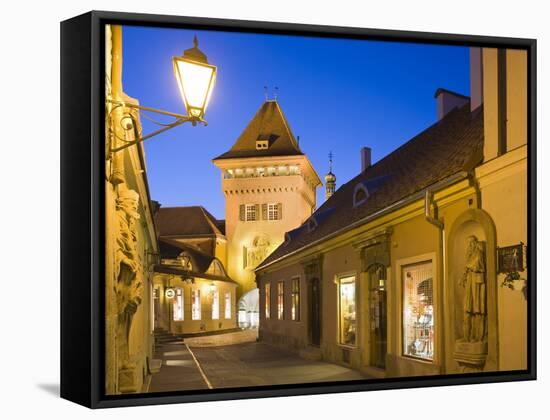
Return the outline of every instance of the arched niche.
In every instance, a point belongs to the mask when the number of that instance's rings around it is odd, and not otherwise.
[[[453,223],[447,237],[447,245],[446,260],[447,268],[445,317],[447,350],[446,355],[447,372],[490,371],[498,370],[498,306],[496,259],[496,231],[494,223],[488,213],[480,209],[469,209],[460,215]],[[485,308],[486,315],[483,345],[475,340],[471,342],[465,342],[464,335],[464,304],[465,288],[461,283],[466,270],[468,245],[472,237],[476,238],[484,254]]]

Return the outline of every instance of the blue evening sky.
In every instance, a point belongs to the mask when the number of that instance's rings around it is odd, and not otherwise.
[[[469,48],[404,43],[205,31],[124,26],[123,31],[123,88],[127,94],[139,100],[142,105],[181,113],[185,111],[173,74],[171,57],[191,47],[194,34],[198,36],[200,49],[208,56],[209,62],[218,66],[218,78],[206,116],[209,126],[182,125],[145,142],[147,171],[152,197],[164,206],[202,205],[218,218],[225,218],[220,170],[211,163],[211,159],[228,150],[264,101],[264,86],[278,87],[278,101],[295,135],[300,137],[300,148],[306,153],[322,180],[328,169],[328,152],[334,153],[333,171],[337,177],[337,187],[348,181],[360,171],[360,148],[367,145],[373,149],[373,161],[377,161],[436,121],[434,91],[440,86],[469,96]],[[158,128],[142,116],[143,133],[147,133]],[[318,207],[324,199],[324,186],[318,189]]]

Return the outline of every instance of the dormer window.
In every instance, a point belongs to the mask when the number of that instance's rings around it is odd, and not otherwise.
[[[367,189],[364,185],[360,183],[355,188],[353,198],[353,207],[356,207],[362,204],[367,201],[369,195]]]
[[[269,145],[269,140],[256,140],[256,150],[264,150],[268,149]]]

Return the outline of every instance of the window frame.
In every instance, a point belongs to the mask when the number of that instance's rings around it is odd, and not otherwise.
[[[201,320],[202,318],[202,313],[201,290],[198,288],[194,288],[191,292],[191,320],[196,321]],[[197,309],[195,305],[195,294],[197,294],[198,310]],[[198,317],[196,317],[196,314],[198,314]]]
[[[349,348],[357,348],[358,346],[358,298],[357,288],[358,284],[358,277],[357,272],[353,271],[351,272],[343,273],[336,276],[337,290],[337,297],[336,295],[337,303],[337,342],[339,346]],[[342,316],[341,293],[342,280],[348,279],[353,277],[354,289],[354,295],[353,299],[354,303],[355,321],[355,335],[353,344],[345,343],[343,341]]]
[[[274,221],[279,220],[279,203],[267,203],[267,220],[270,221]]]
[[[301,280],[300,276],[296,276],[291,278],[291,320],[297,322],[301,322]],[[294,286],[297,285],[297,287]]]
[[[282,280],[277,282],[277,320],[281,321],[285,320],[285,304],[284,293],[285,289],[284,284],[284,280]]]
[[[232,317],[232,291],[228,291],[224,293],[224,319],[231,319]],[[228,315],[229,312],[229,317]]]
[[[264,313],[265,319],[270,319],[271,317],[271,282],[269,281],[264,284]]]
[[[244,204],[245,208],[245,215],[244,220],[245,222],[258,221],[257,206],[256,204]],[[253,214],[255,218],[249,218],[249,214]]]
[[[185,306],[184,289],[181,287],[175,287],[174,290],[175,290],[175,294],[172,303],[172,321],[176,322],[180,322],[185,320]],[[181,296],[181,318],[176,319],[175,314],[176,316],[175,306],[177,302],[179,296],[180,298]]]
[[[220,318],[220,311],[219,292],[219,288],[215,286],[215,290],[212,291],[212,295],[211,317],[212,320],[219,320]],[[215,301],[217,301],[217,305],[215,305]],[[216,310],[216,318],[215,315],[215,308]]]
[[[397,260],[395,264],[395,272],[396,280],[394,284],[397,289],[396,293],[398,297],[397,301],[398,317],[396,321],[398,333],[397,336],[397,344],[399,349],[397,355],[399,357],[412,362],[433,365],[439,365],[441,362],[441,347],[443,339],[441,336],[441,326],[443,326],[443,321],[439,313],[439,304],[441,299],[440,292],[438,285],[439,272],[437,254],[432,252],[407,258]],[[433,318],[434,322],[433,333],[433,356],[431,360],[416,357],[404,354],[404,344],[403,346],[404,338],[403,320],[404,306],[403,267],[432,261],[433,301]]]

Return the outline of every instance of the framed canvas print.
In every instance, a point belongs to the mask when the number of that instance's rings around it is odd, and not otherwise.
[[[62,354],[61,397],[92,408],[523,380],[536,379],[535,330],[536,265],[535,206],[535,40],[103,12],[91,12],[61,23]]]

